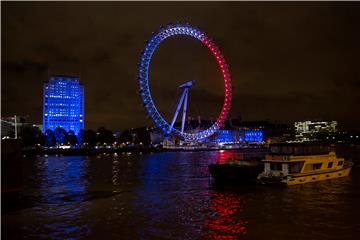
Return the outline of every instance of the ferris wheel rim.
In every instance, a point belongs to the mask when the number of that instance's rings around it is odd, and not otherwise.
[[[168,25],[161,28],[158,32],[153,34],[150,40],[146,42],[146,45],[141,55],[139,67],[139,75],[138,79],[140,84],[140,90],[139,92],[142,98],[145,107],[149,115],[160,129],[167,134],[174,133],[182,137],[186,140],[199,140],[210,136],[220,129],[226,120],[230,110],[232,95],[231,78],[228,66],[223,55],[213,40],[208,37],[204,32],[187,24],[177,24],[173,25]],[[162,41],[174,35],[185,35],[190,36],[198,40],[210,50],[215,58],[220,68],[224,82],[224,92],[225,94],[222,108],[214,124],[208,128],[197,133],[191,133],[181,132],[177,129],[171,126],[158,111],[152,97],[149,85],[149,69],[152,56],[156,49]]]

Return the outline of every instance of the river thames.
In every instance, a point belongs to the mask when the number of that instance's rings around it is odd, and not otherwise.
[[[40,156],[26,159],[23,171],[24,188],[20,202],[2,213],[2,234],[5,239],[175,239],[341,239],[357,239],[360,235],[360,165],[355,165],[349,177],[291,187],[279,187],[251,184],[227,187],[216,185],[209,175],[208,164],[224,160],[231,155],[231,151],[215,151],[209,152],[125,153],[117,155],[112,154],[93,156]],[[360,159],[352,159],[357,163]]]

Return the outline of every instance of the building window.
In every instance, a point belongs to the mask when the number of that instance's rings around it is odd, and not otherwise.
[[[270,165],[270,169],[276,171],[281,171],[282,169],[282,164],[280,163],[271,163]]]
[[[333,164],[333,162],[329,162],[328,164],[328,168],[332,168]]]
[[[318,163],[311,165],[313,166],[313,170],[317,170],[321,169],[322,163]]]
[[[343,161],[339,161],[338,163],[338,167],[339,166],[343,165]]]
[[[300,173],[302,168],[304,164],[304,162],[294,162],[296,163],[291,163],[289,166],[289,173]]]

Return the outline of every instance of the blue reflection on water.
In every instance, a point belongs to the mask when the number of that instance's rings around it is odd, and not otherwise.
[[[84,201],[87,197],[86,192],[86,188],[88,183],[85,177],[86,173],[87,162],[86,158],[78,156],[66,157],[59,157],[54,156],[46,158],[40,158],[38,164],[38,171],[41,176],[41,180],[39,192],[41,203],[37,208],[38,218],[40,222],[44,220],[44,230],[38,238],[55,239],[78,239],[84,236],[89,230],[84,218],[80,217],[87,209],[89,203]],[[38,234],[34,233],[35,237]]]
[[[297,239],[352,239],[359,234],[360,225],[356,220],[360,214],[359,202],[360,176],[360,168],[354,167],[350,177],[286,188],[254,185],[218,186],[209,179],[208,164],[223,161],[230,157],[241,157],[240,152],[228,151],[217,152],[191,152],[141,154],[129,153],[120,154],[116,156],[108,155],[72,157],[38,157],[33,161],[26,159],[28,171],[23,196],[31,202],[22,209],[3,215],[5,239],[130,239],[242,239],[265,239],[272,238],[282,240],[294,238],[294,232]]]

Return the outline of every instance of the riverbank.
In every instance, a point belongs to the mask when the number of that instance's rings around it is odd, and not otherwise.
[[[66,149],[58,148],[37,148],[25,149],[20,153],[24,156],[52,155],[75,156],[87,156],[103,154],[119,154],[128,152],[137,153],[141,152],[142,153],[170,152],[191,152],[214,151],[219,151],[223,150],[230,151],[253,151],[251,150],[259,151],[259,148],[247,148],[225,149],[215,149],[211,148],[207,149],[202,148],[200,149],[191,149],[187,150],[181,149],[170,149],[155,147],[125,147],[121,148],[70,148]],[[332,146],[337,153],[339,157],[343,157],[350,160],[355,160],[357,156],[360,156],[360,145],[350,144],[336,144]],[[268,148],[262,148],[262,150],[267,151],[271,148],[276,148],[277,145],[271,146]],[[287,144],[282,144],[282,147],[289,145]],[[322,144],[325,146],[330,146],[327,144]],[[313,144],[319,144],[318,142]]]
[[[103,154],[128,153],[126,152],[139,153],[139,152],[144,153],[169,152],[192,152],[215,151],[219,151],[223,150],[230,151],[246,151],[259,150],[258,148],[254,149],[250,148],[240,149],[216,149],[212,148],[206,149],[203,148],[199,149],[176,149],[154,148],[121,148],[109,149],[105,148],[97,149],[93,148],[81,149],[83,148],[55,149],[37,148],[35,149],[26,149],[22,150],[22,155],[25,156],[53,155],[74,156],[87,156]]]
[[[34,148],[30,149],[23,149],[22,154],[26,156],[43,155],[54,155],[75,156],[82,156],[95,155],[107,153],[110,154],[126,152],[157,152],[161,151],[161,149],[155,148],[70,148],[66,149],[56,148],[49,149],[51,148]]]

